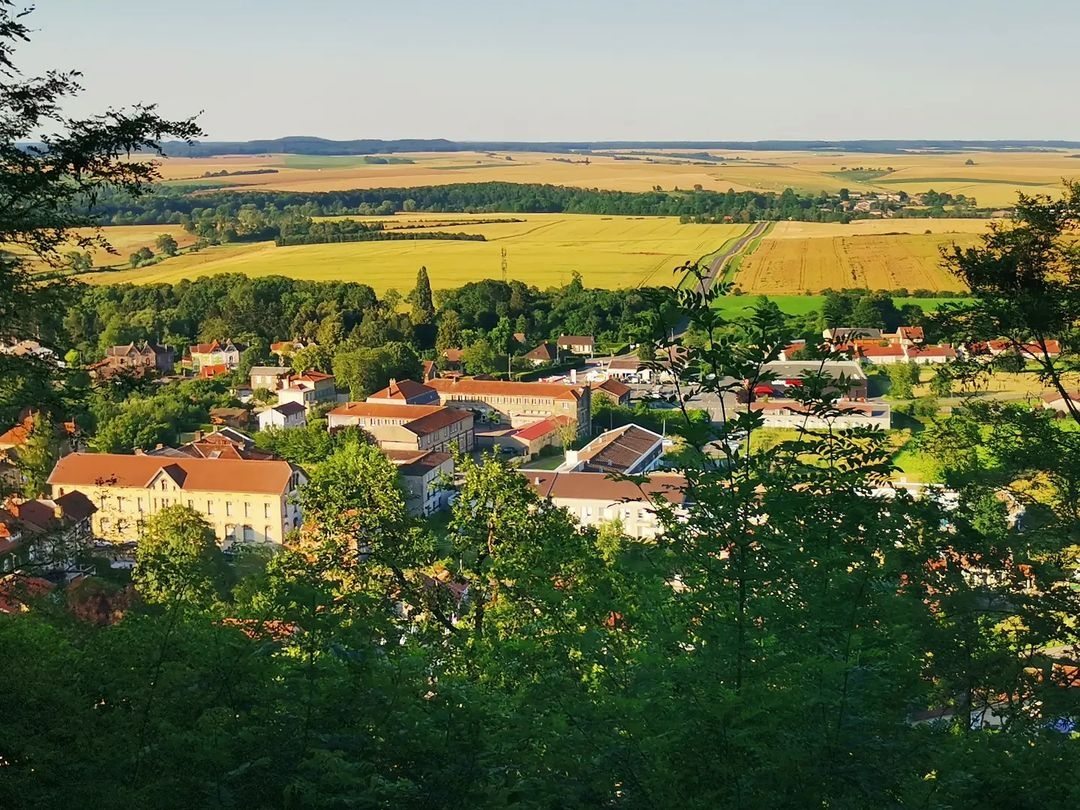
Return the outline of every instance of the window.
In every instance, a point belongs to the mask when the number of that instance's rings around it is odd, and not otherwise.
[[[253,542],[255,537],[254,527],[250,525],[243,525],[243,538],[245,542]]]
[[[213,515],[213,502],[208,499],[207,504],[206,515]]]
[[[143,505],[142,498],[140,497],[138,498],[137,499],[137,510],[141,513],[143,510]]]
[[[165,491],[167,487],[167,482],[163,479],[160,484],[160,490]]]
[[[244,506],[244,517],[249,517],[250,515],[250,503],[245,501]]]
[[[269,518],[270,516],[270,504],[268,503],[264,503],[264,518]]]
[[[225,507],[225,512],[226,516],[230,516],[232,512],[231,506],[231,502],[227,501],[226,500]]]
[[[187,502],[187,507],[189,508],[193,508],[193,501],[190,499],[188,499]]]
[[[116,507],[118,511],[122,511],[123,507],[123,498],[120,496],[116,496]]]

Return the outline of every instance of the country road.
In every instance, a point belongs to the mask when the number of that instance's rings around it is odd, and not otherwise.
[[[772,222],[767,221],[757,222],[750,231],[742,236],[726,250],[712,261],[704,278],[703,283],[706,290],[711,290],[718,279],[722,279],[725,267],[730,260],[744,251],[754,240],[763,235]],[[678,323],[673,331],[672,337],[680,336],[687,331],[689,324],[688,319],[684,318]]]
[[[706,290],[710,290],[718,279],[722,279],[725,266],[733,258],[744,250],[747,246],[764,233],[771,223],[767,221],[762,221],[757,223],[751,231],[741,237],[727,250],[717,257],[710,263],[707,274],[704,280]]]

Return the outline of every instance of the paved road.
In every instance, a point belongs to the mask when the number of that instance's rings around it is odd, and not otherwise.
[[[711,290],[717,281],[722,278],[727,264],[731,259],[742,252],[757,238],[763,234],[770,224],[768,221],[757,222],[749,232],[742,236],[726,250],[714,259],[710,264],[703,280],[705,290]],[[676,326],[673,333],[673,337],[678,337],[685,333],[689,326],[689,320],[684,318]]]
[[[728,262],[742,251],[755,239],[762,235],[771,223],[763,221],[755,224],[754,228],[748,233],[739,238],[734,244],[711,262],[705,280],[705,286],[708,291],[718,280],[723,278],[723,272]]]

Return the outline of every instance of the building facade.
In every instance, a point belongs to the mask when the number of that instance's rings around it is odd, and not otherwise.
[[[230,338],[222,342],[216,340],[209,343],[191,345],[188,360],[193,371],[198,372],[205,366],[223,366],[230,371],[236,368],[240,362],[240,356],[246,347],[241,344],[234,343]]]
[[[421,452],[471,451],[475,443],[474,421],[473,414],[466,410],[433,405],[414,405],[359,402],[340,406],[327,414],[329,430],[355,425],[372,434],[382,449]]]
[[[429,386],[436,389],[443,405],[470,409],[515,427],[524,427],[545,418],[565,416],[577,423],[579,436],[591,433],[591,393],[588,386],[575,386],[553,383],[516,382],[462,378],[456,380],[438,379],[430,381]]]
[[[654,507],[661,499],[672,505],[678,514],[684,514],[689,505],[686,494],[686,481],[683,476],[671,474],[654,474],[640,486],[632,481],[615,480],[602,474],[585,472],[558,472],[522,470],[521,474],[527,476],[530,484],[539,496],[566,510],[583,526],[596,527],[617,521],[626,535],[635,538],[653,538],[662,534],[663,529]]]
[[[141,374],[157,374],[164,375],[172,373],[174,366],[174,351],[169,347],[145,342],[141,344],[130,343],[126,345],[112,346],[107,349],[105,359],[93,367],[97,372],[106,374],[126,371]]]
[[[281,544],[287,533],[301,524],[300,510],[293,500],[298,489],[306,480],[303,472],[284,461],[219,458],[181,458],[150,455],[129,455],[73,453],[59,460],[48,480],[54,501],[72,492],[81,492],[96,508],[91,520],[94,536],[115,543],[137,540],[143,520],[169,506],[184,505],[196,510],[210,525],[223,547],[238,543]]]
[[[258,414],[258,422],[260,431],[273,428],[288,429],[302,427],[307,424],[306,416],[307,410],[303,405],[296,403],[285,403],[274,406],[263,411]]]
[[[282,380],[282,387],[277,390],[277,400],[279,405],[291,402],[304,405],[309,410],[321,404],[336,402],[337,396],[335,378],[331,375],[314,371],[308,371],[302,374],[294,374]]]

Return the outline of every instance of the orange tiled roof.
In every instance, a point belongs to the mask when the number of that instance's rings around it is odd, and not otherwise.
[[[487,395],[549,397],[556,399],[580,399],[583,388],[551,383],[541,383],[492,380],[481,380],[473,378],[462,378],[458,380],[437,379],[430,381],[428,385],[442,393],[450,394],[455,393],[480,396]]]
[[[241,460],[222,458],[184,458],[137,455],[74,453],[59,459],[48,480],[48,484],[60,486],[110,486],[144,488],[163,470],[186,491],[243,492],[250,493],[281,494],[288,489],[293,470],[287,462],[279,460]]]
[[[371,417],[398,419],[409,421],[433,414],[445,408],[439,405],[422,405],[358,402],[351,402],[336,408],[329,412],[331,415],[342,416]]]
[[[527,477],[530,484],[540,497],[585,500],[599,500],[615,503],[623,501],[640,501],[644,499],[643,492],[653,500],[662,498],[674,504],[680,504],[686,501],[686,480],[682,475],[653,473],[641,486],[632,481],[614,479],[600,473],[578,472],[563,473],[553,472],[521,471]]]

